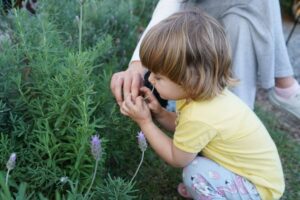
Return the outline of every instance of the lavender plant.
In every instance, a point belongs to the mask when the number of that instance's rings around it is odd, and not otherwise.
[[[81,184],[77,192],[82,192],[89,182],[89,174],[92,169],[93,160],[85,156],[88,150],[87,138],[95,131],[104,128],[103,116],[94,117],[102,110],[97,102],[104,94],[96,92],[97,78],[98,74],[92,74],[100,63],[96,63],[110,48],[111,40],[109,36],[105,37],[92,48],[83,50],[79,55],[77,51],[68,48],[61,39],[54,23],[48,21],[47,14],[33,17],[17,10],[12,18],[12,26],[16,30],[12,38],[18,44],[7,47],[0,56],[1,76],[0,74],[1,99],[5,107],[5,126],[0,133],[1,144],[6,144],[0,147],[1,152],[6,152],[10,143],[20,154],[18,158],[21,168],[15,171],[17,179],[28,181],[30,190],[38,189],[47,196],[51,197],[51,191],[56,190],[56,180],[66,174],[74,181],[79,180]]]
[[[142,153],[141,159],[139,164],[134,174],[129,182],[124,181],[121,177],[113,178],[109,175],[107,180],[106,180],[104,185],[102,187],[98,188],[97,193],[98,193],[100,198],[104,200],[114,200],[116,199],[129,200],[137,198],[133,194],[137,191],[133,189],[134,185],[133,181],[135,178],[143,162],[144,158],[144,154],[147,149],[147,142],[145,137],[142,131],[140,131],[137,136],[138,142],[138,146]],[[99,157],[98,156],[99,148],[92,148],[93,155],[94,155],[95,159]],[[99,144],[98,140],[96,139],[94,143]],[[95,145],[96,147],[100,145]]]
[[[19,184],[13,183],[11,187],[13,187],[13,191],[18,191],[16,192],[11,192],[10,190],[10,186],[5,184],[5,179],[2,173],[0,173],[0,199],[7,200],[13,200],[17,199],[28,200],[32,199],[33,195],[33,193],[27,193],[28,184],[24,183],[24,182]],[[38,200],[43,200],[39,198],[38,198]]]
[[[142,131],[141,131],[140,132],[139,131],[137,136],[138,140],[138,145],[142,153],[141,159],[139,164],[131,180],[130,181],[131,184],[132,182],[136,176],[143,162],[144,158],[144,154],[147,148],[147,142],[145,137]]]
[[[93,174],[91,183],[84,197],[85,200],[86,198],[89,194],[95,179],[97,171],[98,163],[101,157],[101,151],[102,153],[101,145],[101,141],[98,135],[93,135],[91,139],[91,152],[95,160],[95,168]]]
[[[80,15],[78,24],[79,30],[79,37],[78,44],[79,48],[77,49],[79,49],[79,53],[81,53],[82,49],[82,34],[83,18],[83,8],[85,1],[86,0],[79,0],[80,8]]]
[[[8,180],[10,171],[14,169],[16,164],[16,153],[12,153],[9,158],[9,159],[6,164],[7,169],[6,180],[6,185],[8,184]]]
[[[10,177],[8,184],[26,182],[26,194],[32,195],[32,199],[58,198],[65,199],[70,195],[75,198],[82,198],[86,193],[88,198],[87,188],[92,187],[90,193],[97,191],[106,176],[104,172],[124,176],[132,174],[128,169],[135,165],[135,159],[127,160],[128,156],[139,157],[139,152],[131,152],[135,136],[130,133],[138,128],[129,120],[120,115],[117,107],[112,97],[108,86],[112,72],[121,68],[128,62],[137,38],[138,19],[135,15],[135,9],[140,6],[140,1],[120,1],[116,0],[86,1],[82,7],[82,36],[78,32],[78,24],[75,19],[80,11],[77,1],[53,1],[39,0],[39,7],[36,16],[32,15],[23,10],[12,10],[10,16],[1,16],[1,23],[6,23],[9,31],[9,41],[1,43],[0,66],[0,153],[0,163],[6,163],[7,156],[13,150],[18,152],[18,167],[14,169],[14,176]],[[102,131],[104,139],[101,144],[106,155],[99,159],[96,170],[95,160],[89,156],[89,138],[96,131]],[[133,185],[120,178],[113,178],[106,184],[112,184],[122,192],[132,191]],[[58,185],[57,180],[66,175],[73,184]],[[79,37],[82,38],[81,51],[79,51]],[[90,177],[93,172],[97,174],[97,178]],[[15,199],[14,193],[10,196]]]
[[[134,189],[134,184],[126,181],[123,179],[119,177],[111,177],[109,174],[108,177],[105,181],[103,186],[97,189],[96,194],[97,198],[103,200],[117,200],[115,199],[124,200],[130,200],[135,199],[138,197],[134,194],[138,191]]]

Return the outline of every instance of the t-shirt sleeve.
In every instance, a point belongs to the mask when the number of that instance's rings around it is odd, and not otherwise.
[[[173,140],[174,145],[178,148],[186,152],[193,153],[198,153],[216,136],[217,132],[215,129],[204,123],[200,121],[186,121],[184,122],[179,122],[179,123],[176,128]]]

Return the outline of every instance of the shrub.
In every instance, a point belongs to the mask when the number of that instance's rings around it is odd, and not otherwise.
[[[293,0],[280,0],[280,4],[282,9],[285,13],[291,14],[292,12],[292,8]]]
[[[33,15],[23,10],[14,10],[7,16],[2,16],[0,28],[8,37],[3,39],[0,44],[0,140],[0,157],[1,169],[5,169],[4,165],[11,152],[17,152],[17,167],[11,172],[8,185],[0,190],[0,194],[9,199],[14,198],[21,192],[24,198],[43,199],[79,199],[92,198],[97,192],[102,194],[106,191],[108,196],[112,198],[112,192],[102,188],[110,188],[110,184],[119,189],[118,195],[122,195],[129,199],[135,198],[133,183],[125,180],[134,174],[130,166],[135,166],[140,157],[136,141],[137,128],[131,121],[120,115],[117,107],[110,93],[109,84],[112,72],[128,63],[129,56],[135,44],[136,35],[137,18],[134,14],[139,5],[134,1],[102,1],[86,0],[82,5],[84,15],[80,15],[80,1],[44,1],[40,0],[37,15]],[[96,172],[97,176],[90,194],[86,194],[92,180],[95,161],[91,155],[89,141],[93,134],[99,134],[102,139],[103,153]],[[62,177],[68,178],[66,184],[61,182]],[[111,173],[113,178],[109,177],[105,182],[107,173]],[[0,181],[3,185],[3,175]],[[134,153],[132,146],[136,146]],[[128,163],[128,157],[132,158]]]

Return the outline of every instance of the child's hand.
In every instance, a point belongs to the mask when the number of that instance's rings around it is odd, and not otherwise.
[[[163,108],[158,101],[151,90],[149,88],[145,87],[141,87],[140,90],[144,95],[144,99],[152,113],[155,115],[159,115],[162,112]]]
[[[133,100],[131,95],[127,95],[124,99],[123,103],[121,104],[120,109],[121,113],[125,115],[130,117],[133,120],[140,125],[145,124],[152,121],[151,113],[143,97],[141,96],[139,96],[134,99]]]

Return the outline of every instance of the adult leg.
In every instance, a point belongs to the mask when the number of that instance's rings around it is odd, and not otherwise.
[[[290,80],[293,76],[293,69],[289,58],[287,49],[283,33],[281,15],[280,9],[279,2],[278,0],[269,0],[269,3],[268,3],[270,11],[271,19],[271,30],[273,37],[274,47],[274,51],[275,57],[274,55],[275,63],[275,76],[277,79],[274,86],[278,86],[284,88],[293,84]]]
[[[293,114],[300,119],[300,87],[297,81],[293,75],[293,71],[288,54],[288,53],[283,34],[281,16],[279,2],[277,1],[273,2],[270,4],[270,8],[272,11],[273,18],[272,25],[274,38],[275,56],[275,87],[269,93],[269,98],[272,103]]]
[[[222,24],[225,30],[231,46],[233,71],[234,77],[240,80],[239,84],[233,88],[230,89],[245,102],[249,107],[253,109],[254,105],[256,92],[257,70],[257,63],[256,54],[252,37],[252,30],[250,30],[251,26],[246,16],[247,12],[245,9],[252,0],[243,0],[238,1],[234,0],[226,0],[222,1],[214,0],[200,0],[195,4],[188,5],[185,7],[189,8],[194,5],[199,6],[200,9],[202,9],[215,18]]]
[[[232,50],[232,56],[233,70],[234,76],[238,78],[240,81],[238,85],[231,90],[244,101],[249,107],[253,109],[254,105],[256,92],[257,70],[257,62],[255,53],[255,49],[253,45],[251,32],[249,22],[245,19],[235,14],[228,14],[221,19],[230,42]]]

